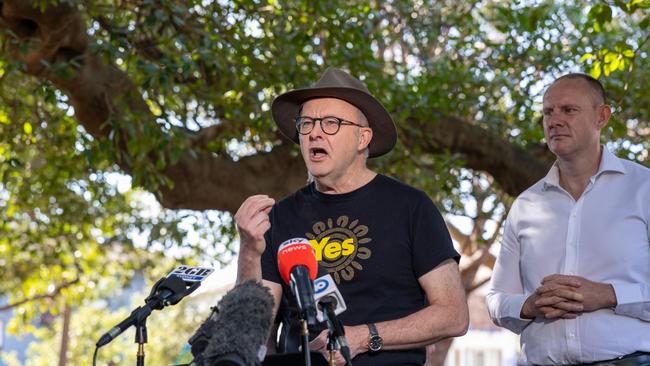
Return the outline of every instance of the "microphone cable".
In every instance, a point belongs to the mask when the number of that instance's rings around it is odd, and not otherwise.
[[[92,366],[96,366],[96,362],[98,353],[99,347],[96,346],[93,356]]]

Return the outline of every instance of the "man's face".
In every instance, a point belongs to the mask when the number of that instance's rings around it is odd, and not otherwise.
[[[543,125],[545,138],[550,150],[559,158],[569,158],[574,157],[585,151],[593,151],[600,143],[600,129],[606,124],[610,114],[609,107],[604,105],[595,94],[586,81],[581,79],[564,79],[556,82],[548,89],[544,97],[543,106]]]
[[[311,132],[306,135],[299,134],[302,155],[308,170],[316,179],[331,176],[337,179],[344,175],[369,143],[372,133],[370,129],[351,125],[341,124],[338,132],[334,135],[325,134],[321,127],[321,122],[317,122]],[[353,105],[342,100],[333,98],[320,98],[307,101],[303,106],[300,116],[315,118],[322,118],[328,116],[335,117],[362,125],[367,127],[367,122],[360,111]]]

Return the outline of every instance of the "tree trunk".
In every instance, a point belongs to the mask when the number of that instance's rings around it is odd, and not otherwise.
[[[67,362],[67,352],[70,338],[69,329],[71,318],[72,309],[70,304],[66,304],[64,308],[62,321],[63,321],[61,341],[60,349],[58,366],[66,366]]]

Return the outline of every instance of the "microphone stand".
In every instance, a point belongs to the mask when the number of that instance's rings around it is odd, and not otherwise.
[[[169,305],[176,305],[180,300],[194,291],[200,286],[200,282],[195,282],[185,288],[188,284],[178,277],[163,277],[155,283],[150,294],[145,300],[145,305],[136,308],[127,319],[123,320],[118,326],[102,336],[96,345],[96,350],[113,340],[116,336],[123,332],[128,326],[133,325],[136,327],[135,342],[138,346],[137,357],[137,366],[145,366],[144,361],[145,356],[144,347],[148,340],[146,324],[146,320],[153,310],[160,310]],[[94,365],[96,360],[92,360]],[[180,285],[183,289],[179,290]]]
[[[328,334],[327,350],[329,351],[329,366],[335,366],[334,359],[334,353],[339,347],[338,348],[338,343],[334,334],[331,329],[329,329]]]
[[[344,327],[340,320],[336,317],[334,301],[337,301],[329,297],[325,297],[319,301],[319,306],[323,310],[326,317],[329,330],[328,333],[328,350],[330,350],[330,362],[333,362],[333,352],[336,348],[337,343],[340,347],[341,353],[346,361],[346,365],[353,366],[349,347],[346,340]]]
[[[146,322],[148,317],[154,309],[160,310],[167,304],[174,302],[174,304],[187,294],[184,292],[172,296],[172,301],[166,301],[159,296],[158,290],[167,278],[161,278],[155,283],[149,296],[145,300],[145,307],[139,307],[133,312],[138,314],[135,323],[135,342],[138,346],[136,362],[136,366],[145,366],[145,355],[144,346],[148,341]]]
[[[305,360],[305,366],[311,366],[311,359],[309,345],[309,326],[313,326],[317,324],[315,303],[314,304],[313,284],[309,277],[309,270],[304,266],[297,266],[292,269],[289,284],[292,292],[296,299],[300,315],[302,348]]]
[[[304,357],[305,362],[304,365],[307,366],[311,366],[311,359],[309,345],[309,333],[307,321],[304,318],[300,320],[301,324],[301,331],[302,349]]]
[[[159,288],[166,288],[165,281],[174,281],[167,278],[161,278],[153,287],[151,293],[145,300],[146,305],[143,307],[143,311],[139,313],[135,325],[136,328],[135,341],[138,345],[137,360],[137,366],[145,366],[144,360],[145,356],[144,347],[148,340],[146,324],[146,320],[153,310],[160,310],[168,305],[174,305],[180,301],[183,298],[194,291],[200,286],[200,282],[195,282],[183,291],[175,294],[168,298],[163,298],[159,292]]]
[[[148,338],[147,336],[146,321],[146,317],[144,317],[136,324],[135,343],[139,344],[138,345],[137,360],[136,366],[145,366],[145,360],[144,344],[147,343]]]

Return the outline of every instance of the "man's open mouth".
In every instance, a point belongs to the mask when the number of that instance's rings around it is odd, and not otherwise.
[[[327,156],[328,154],[326,150],[322,148],[310,148],[310,156],[314,158],[321,158]]]

